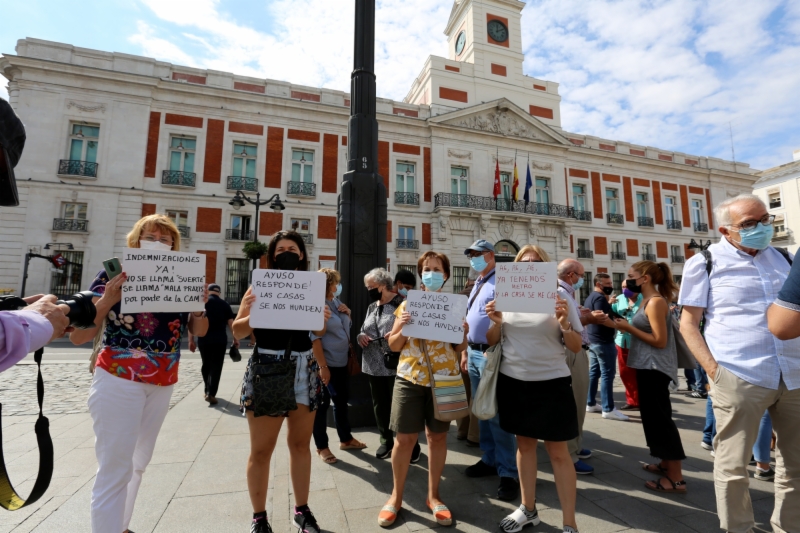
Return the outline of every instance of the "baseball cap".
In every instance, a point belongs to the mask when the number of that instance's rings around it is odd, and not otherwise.
[[[489,251],[494,252],[494,246],[489,242],[480,238],[464,251],[464,255],[468,255],[471,251],[475,251],[482,252]]]
[[[221,292],[221,288],[218,284],[212,283],[213,284],[209,284],[208,288],[209,292]]]

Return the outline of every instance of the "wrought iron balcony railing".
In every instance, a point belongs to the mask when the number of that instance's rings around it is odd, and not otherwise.
[[[613,252],[613,250],[610,254],[612,260],[626,260],[626,253],[624,252]]]
[[[413,205],[417,206],[420,204],[419,195],[418,193],[400,192],[395,192],[395,205]]]
[[[638,217],[638,226],[641,227],[654,227],[654,221],[652,217]]]
[[[642,256],[642,260],[645,261],[655,261],[658,259],[657,258],[656,254],[648,253],[643,253]]]
[[[233,176],[228,176],[226,190],[239,190],[256,192],[258,189],[258,179],[256,178]]]
[[[580,210],[575,210],[573,207],[573,218],[580,221],[584,221],[591,222],[592,220],[592,212]]]
[[[196,173],[170,170],[164,170],[162,174],[162,185],[181,187],[189,187],[194,188],[196,183]]]
[[[287,184],[287,195],[314,197],[316,196],[316,183],[289,181]]]
[[[313,236],[312,234],[304,233],[306,234],[301,234],[303,240],[305,244],[309,245],[313,244]]]
[[[770,199],[769,206],[770,209],[778,208],[782,206],[782,202],[780,198],[777,199]]]
[[[252,230],[231,229],[227,229],[225,236],[226,240],[241,241],[249,241],[253,239],[254,233]]]
[[[672,263],[677,263],[681,264],[685,262],[685,260],[684,256],[677,255],[673,255],[671,258]]]
[[[775,231],[772,240],[774,241],[785,240],[789,239],[790,235],[789,231],[785,230],[780,230],[782,231]]]
[[[96,178],[97,176],[98,163],[78,160],[60,160],[59,164],[58,173],[59,175],[68,176],[76,176]]]
[[[434,198],[434,208],[463,208],[474,210],[509,212],[563,218],[575,218],[576,211],[571,207],[555,204],[530,202],[526,205],[525,201],[514,201],[509,199],[446,193],[437,193]]]
[[[55,218],[53,221],[53,231],[88,232],[88,220],[78,219],[73,219]]]
[[[666,226],[668,230],[682,230],[682,222],[677,220],[667,220],[666,222]]]
[[[190,226],[178,225],[177,227],[182,238],[186,239],[190,238]]]
[[[396,249],[404,249],[415,250],[419,248],[419,240],[397,239],[396,242]]]
[[[580,258],[593,258],[593,251],[591,250],[579,249],[577,251],[577,257]]]
[[[607,223],[611,224],[615,224],[624,225],[624,218],[622,214],[608,213],[607,214]]]
[[[699,232],[706,233],[708,232],[708,224],[704,223],[694,223],[693,226],[695,232]]]

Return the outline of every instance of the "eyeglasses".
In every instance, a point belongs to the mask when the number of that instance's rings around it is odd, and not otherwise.
[[[474,258],[479,257],[488,252],[486,251],[471,251],[468,256],[470,258]]]
[[[756,220],[750,219],[738,224],[729,225],[728,227],[732,229],[740,230],[742,229],[746,230],[750,230],[755,228],[759,222],[763,225],[772,225],[775,219],[775,215],[765,215],[762,219]]]
[[[159,242],[166,245],[173,246],[173,239],[170,237],[164,237],[157,239],[151,235],[141,237],[141,240],[152,242]]]

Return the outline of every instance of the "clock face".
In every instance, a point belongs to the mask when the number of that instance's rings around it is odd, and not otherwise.
[[[465,46],[466,40],[466,35],[464,31],[463,31],[458,35],[456,43],[455,48],[456,55],[460,55],[462,52]]]
[[[501,21],[497,20],[492,20],[488,22],[487,28],[489,36],[495,41],[500,43],[505,42],[508,38],[508,29]]]

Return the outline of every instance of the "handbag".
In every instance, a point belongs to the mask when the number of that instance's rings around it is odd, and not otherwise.
[[[383,353],[384,367],[389,370],[396,371],[399,364],[400,352],[395,352],[390,349],[388,342],[385,338],[381,337],[376,340],[379,344]],[[383,312],[383,306],[378,304],[378,318],[376,322],[378,325]]]
[[[240,362],[241,360],[241,355],[239,350],[236,346],[232,345],[231,346],[229,350],[229,355],[232,362]]]
[[[255,417],[266,416],[277,416],[289,411],[297,409],[294,387],[296,365],[301,362],[291,360],[291,339],[282,358],[278,356],[265,356],[258,354],[257,348],[254,348],[253,360],[268,360],[266,363],[251,364],[250,370],[253,394],[253,409]]]
[[[354,376],[360,374],[362,371],[361,366],[359,362],[358,357],[351,343],[348,343],[349,349],[347,364],[347,371],[349,376]]]
[[[480,382],[472,401],[471,412],[480,420],[488,420],[496,416],[498,411],[497,394],[497,384],[502,354],[502,324],[501,327],[501,334],[499,342],[484,353],[487,359],[486,364],[481,374]]]
[[[470,411],[463,379],[460,373],[455,376],[447,376],[434,374],[427,348],[427,340],[419,339],[425,356],[429,372],[434,410],[434,419],[447,422],[460,419],[468,416]]]
[[[697,366],[697,361],[689,348],[680,330],[680,322],[673,316],[671,316],[672,325],[676,348],[677,358],[677,367],[683,369],[695,369]]]

